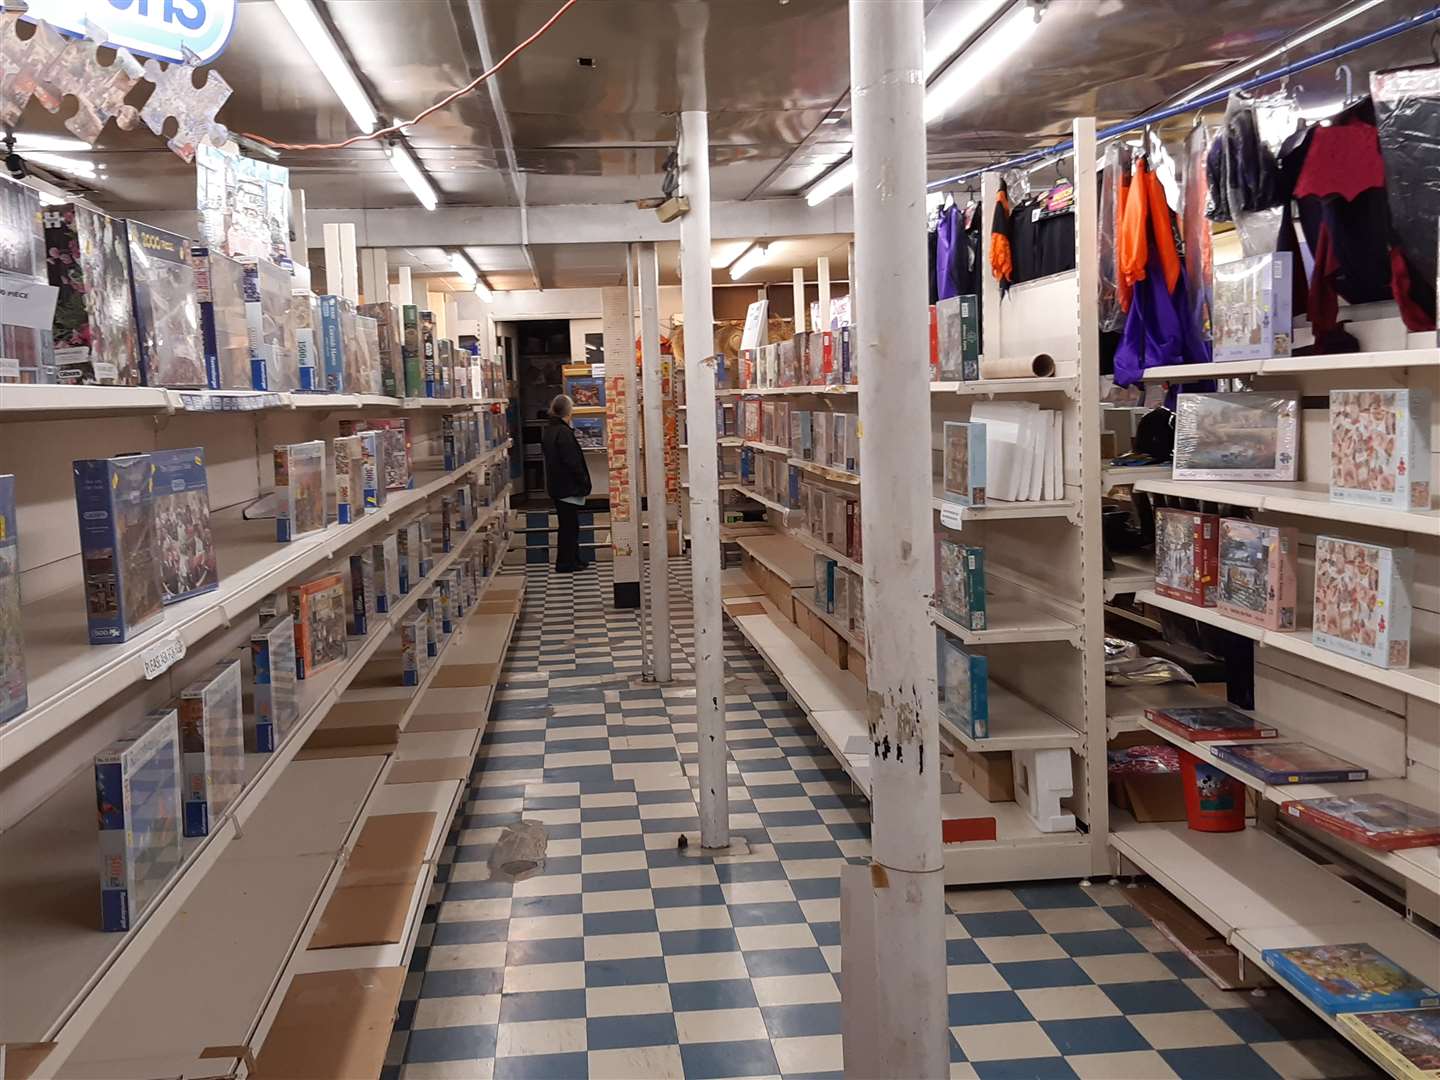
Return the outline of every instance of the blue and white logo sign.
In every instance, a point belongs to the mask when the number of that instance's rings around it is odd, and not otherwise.
[[[122,47],[136,54],[172,62],[185,62],[187,50],[202,64],[215,60],[228,44],[237,18],[238,0],[28,0],[27,17],[48,23],[55,29],[82,36],[92,31],[110,45]]]

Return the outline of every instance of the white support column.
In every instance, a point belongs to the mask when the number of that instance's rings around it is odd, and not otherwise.
[[[719,482],[715,411],[716,391],[707,113],[702,110],[682,111],[680,191],[689,199],[690,210],[681,220],[682,293],[686,335],[685,372],[689,477],[697,733],[699,748],[699,803],[702,849],[727,848],[730,842],[725,715],[725,683],[721,586]]]
[[[388,300],[389,272],[387,250],[382,248],[366,248],[360,254],[361,287],[364,303],[379,303]]]
[[[806,331],[807,327],[805,305],[805,287],[804,272],[802,268],[797,267],[792,270],[792,284],[794,315],[794,332],[798,334]]]
[[[398,285],[400,293],[399,304],[404,305],[411,305],[415,303],[414,298],[412,272],[412,268],[407,265],[399,267],[398,276]]]
[[[818,259],[817,268],[818,292],[819,326],[814,328],[823,331],[831,329],[830,312],[830,270],[828,257],[823,256]]]
[[[618,437],[622,437],[623,470],[611,459],[610,526],[612,549],[613,604],[620,609],[637,609],[640,604],[640,578],[641,554],[639,540],[638,457],[639,434],[634,354],[635,334],[627,286],[601,288],[602,324],[605,358],[606,386],[620,389],[618,394],[612,389],[607,396],[611,428],[608,433],[612,454]],[[622,471],[624,480],[617,491],[616,478]],[[629,275],[630,254],[627,249],[627,279]]]
[[[323,226],[322,237],[323,241],[325,272],[325,293],[331,295],[341,295],[343,273],[341,267],[342,258],[341,253],[342,236],[340,223],[328,223]]]
[[[435,336],[436,342],[449,337],[445,305],[447,293],[426,289],[426,301],[422,308],[431,312],[434,318]]]
[[[865,608],[867,626],[884,630],[867,635],[868,722],[872,743],[872,859],[868,881],[874,930],[866,941],[861,918],[845,929],[846,984],[870,986],[876,1013],[867,1033],[847,1028],[844,1050],[847,1077],[936,1077],[948,1076],[947,988],[943,920],[943,853],[940,834],[940,769],[934,632],[925,614],[933,586],[930,424],[916,422],[930,411],[925,231],[926,140],[923,113],[924,0],[849,0],[855,175],[854,196],[858,265],[851,292],[863,297],[866,317],[856,324],[863,375],[859,384]],[[828,265],[822,259],[820,319],[828,327]]]
[[[290,223],[291,241],[291,259],[296,266],[305,268],[307,275],[309,268],[308,233],[306,215],[306,199],[304,189],[294,187],[291,191]]]
[[[353,304],[359,304],[358,255],[355,225],[351,222],[340,223],[340,271],[341,275],[339,293]]]
[[[653,672],[657,682],[671,681],[671,634],[670,627],[663,413],[658,296],[658,258],[655,243],[644,243],[638,247],[638,263],[641,304],[641,320],[645,469],[650,579],[649,619],[653,652]]]

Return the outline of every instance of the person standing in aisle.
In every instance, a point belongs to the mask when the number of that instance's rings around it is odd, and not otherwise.
[[[548,493],[553,500],[558,521],[557,552],[554,570],[560,573],[569,573],[588,568],[592,561],[581,558],[579,546],[579,513],[592,489],[588,466],[571,425],[574,401],[562,393],[552,400],[549,411],[549,421],[542,435],[542,443]]]

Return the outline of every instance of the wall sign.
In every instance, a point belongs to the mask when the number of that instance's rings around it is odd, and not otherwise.
[[[194,55],[196,64],[206,64],[217,58],[227,47],[237,19],[238,0],[28,0],[27,18],[42,20],[59,30],[83,36],[93,29],[108,44],[123,47],[136,54],[172,62],[186,62],[186,49]]]

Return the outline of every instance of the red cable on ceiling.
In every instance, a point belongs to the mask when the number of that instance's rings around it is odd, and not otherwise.
[[[474,90],[501,70],[507,63],[550,29],[578,0],[566,0],[558,10],[533,33],[518,44],[489,69],[483,72],[470,83],[454,91],[440,101],[419,113],[416,117],[370,133],[355,136],[341,142],[322,144],[295,144],[279,142],[254,133],[242,132],[243,137],[277,150],[292,151],[337,150],[402,132],[405,128],[417,125],[427,117]]]

